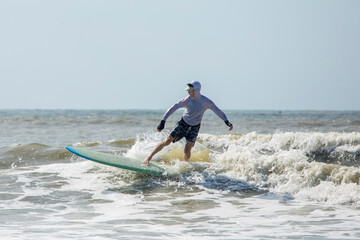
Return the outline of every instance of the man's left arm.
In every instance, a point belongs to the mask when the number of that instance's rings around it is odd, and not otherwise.
[[[223,111],[216,106],[214,102],[213,102],[209,99],[208,98],[209,109],[211,109],[217,116],[223,120],[225,124],[229,127],[229,131],[231,131],[233,129],[233,125],[228,121],[227,117]]]

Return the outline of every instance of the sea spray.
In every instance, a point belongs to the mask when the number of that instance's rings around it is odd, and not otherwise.
[[[151,132],[147,132],[146,134],[137,135],[136,141],[132,147],[126,152],[126,156],[139,158],[143,159],[155,148],[157,144],[164,140],[168,135],[168,130],[160,133]],[[184,139],[179,141],[168,146],[164,147],[160,152],[153,157],[152,161],[162,161],[166,163],[170,163],[174,160],[183,160],[184,156],[184,151],[185,143]],[[192,162],[209,162],[209,155],[211,152],[209,149],[200,143],[196,143],[192,150],[192,156],[190,160]]]
[[[353,204],[360,205],[360,199],[356,194],[359,190],[360,169],[356,166],[345,166],[349,159],[341,159],[335,164],[331,164],[320,162],[310,158],[311,152],[318,151],[326,147],[334,146],[333,151],[346,151],[348,156],[352,158],[356,157],[359,147],[360,133],[320,133],[316,132],[312,133],[294,132],[296,133],[278,133],[271,135],[257,134],[253,132],[235,139],[231,136],[221,136],[219,142],[217,136],[205,135],[200,137],[205,146],[220,148],[221,145],[223,152],[211,154],[212,163],[209,168],[214,170],[231,178],[240,179],[251,185],[274,192],[285,194],[289,194],[303,198],[309,196],[306,200],[311,200],[331,202],[340,202],[344,204]],[[330,186],[335,189],[325,197],[326,192],[322,195],[315,194],[311,195],[311,192],[319,192],[323,185]],[[346,193],[346,191],[341,189],[353,190],[348,194],[344,194],[341,201],[337,201],[337,195],[333,193],[337,191]]]

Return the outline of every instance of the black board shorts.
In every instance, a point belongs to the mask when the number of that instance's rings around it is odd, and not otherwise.
[[[180,140],[184,137],[185,137],[187,141],[195,143],[197,137],[200,129],[200,124],[194,126],[188,125],[182,118],[177,124],[176,126],[170,134],[174,139],[173,142],[174,143]]]

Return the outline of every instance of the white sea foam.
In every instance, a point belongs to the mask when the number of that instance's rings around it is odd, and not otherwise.
[[[203,182],[226,176],[234,186],[234,181],[243,181],[255,188],[290,195],[311,201],[316,201],[330,203],[349,204],[360,205],[360,197],[358,199],[360,170],[358,166],[345,166],[338,160],[334,163],[318,162],[310,157],[311,153],[329,148],[335,152],[349,152],[354,153],[351,157],[356,157],[356,153],[359,149],[360,133],[340,133],[332,132],[328,133],[310,132],[292,132],[269,134],[259,134],[252,132],[245,135],[223,135],[219,136],[207,134],[200,134],[198,142],[193,150],[207,156],[210,163],[199,163],[209,179],[198,181],[198,171],[194,172],[191,176],[193,182]],[[156,160],[172,159],[166,163],[172,163],[168,168],[171,173],[181,174],[187,171],[191,171],[191,167],[185,163],[181,164],[183,143],[179,142],[168,147],[156,155]],[[164,138],[166,134],[149,133],[146,137],[138,139],[133,147],[129,150],[127,154],[143,157],[147,155],[159,141]],[[199,157],[194,154],[193,161],[199,161]],[[229,190],[229,185],[223,184],[224,190]],[[337,194],[343,194],[340,201]],[[331,187],[332,191],[323,190]],[[203,185],[209,186],[209,183]],[[340,161],[348,161],[343,159]]]
[[[242,179],[250,184],[267,190],[291,195],[309,200],[331,203],[350,204],[360,205],[360,197],[357,197],[360,188],[358,186],[360,174],[360,170],[358,166],[345,166],[341,164],[332,164],[314,161],[309,158],[309,153],[328,147],[332,146],[339,151],[355,152],[359,149],[360,133],[304,133],[300,132],[292,133],[278,133],[271,135],[257,134],[253,132],[242,136],[223,136],[201,135],[200,138],[204,144],[210,147],[222,147],[223,152],[211,154],[211,158],[213,163],[210,168],[221,172],[231,178]],[[333,189],[327,193],[324,187]],[[338,194],[342,194],[341,200],[339,200]],[[355,153],[351,156],[356,157]]]
[[[217,117],[205,116],[200,135],[194,148],[191,164],[183,161],[184,140],[171,145],[159,153],[153,160],[167,168],[169,174],[161,177],[148,175],[106,166],[79,158],[64,150],[64,146],[78,144],[91,150],[123,154],[144,158],[169,132],[146,132],[154,129],[163,112],[136,111],[68,111],[31,111],[23,114],[32,116],[18,119],[19,112],[14,111],[10,121],[2,121],[3,130],[0,149],[0,234],[2,239],[170,239],[359,239],[359,173],[360,139],[358,131],[359,127],[359,112],[337,112],[235,112],[227,114],[236,128],[230,134]]]

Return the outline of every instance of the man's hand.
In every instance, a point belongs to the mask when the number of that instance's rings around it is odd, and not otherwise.
[[[165,121],[163,119],[158,126],[157,129],[158,132],[160,132],[164,129],[165,125]]]
[[[225,124],[229,127],[229,131],[231,131],[233,129],[233,125],[227,120],[226,119]]]

